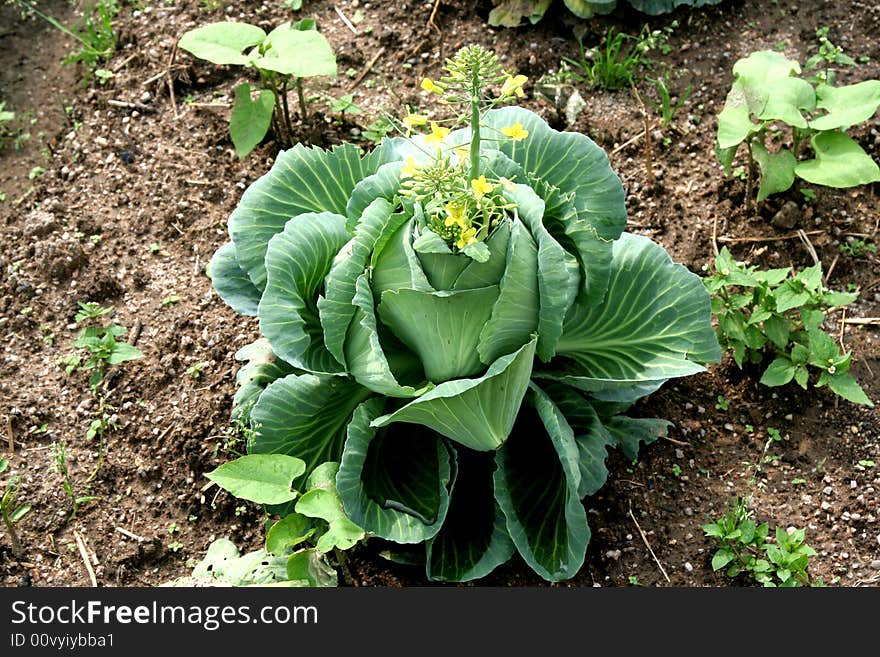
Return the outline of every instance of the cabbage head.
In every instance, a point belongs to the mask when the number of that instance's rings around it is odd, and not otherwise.
[[[696,374],[721,357],[711,324],[709,297],[699,277],[672,261],[663,248],[646,237],[625,233],[624,191],[603,150],[583,134],[555,131],[529,109],[509,107],[488,110],[481,118],[478,178],[466,176],[471,128],[450,131],[434,125],[429,136],[389,138],[367,155],[349,143],[328,151],[299,145],[280,153],[269,171],[246,190],[227,223],[231,240],[214,254],[208,271],[218,295],[239,314],[257,317],[262,338],[238,353],[244,362],[232,413],[252,428],[248,452],[290,454],[307,462],[305,477],[322,462],[339,461],[336,483],[346,514],[371,536],[398,544],[402,553],[418,555],[430,580],[461,582],[482,577],[517,554],[538,574],[550,582],[572,578],[583,564],[590,534],[583,500],[605,484],[607,449],[618,448],[633,459],[639,446],[665,434],[667,421],[625,416],[626,408],[670,379]]]

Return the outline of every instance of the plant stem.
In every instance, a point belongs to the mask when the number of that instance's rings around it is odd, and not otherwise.
[[[473,72],[471,106],[471,125],[472,137],[470,147],[470,176],[471,180],[476,180],[479,176],[480,144],[480,93],[481,89],[478,69]]]
[[[281,89],[281,97],[286,128],[288,139],[288,145],[292,145],[292,125],[290,117],[289,107],[287,97],[289,78],[285,76],[282,80]]]
[[[302,82],[302,78],[295,78],[295,87],[297,91],[298,98],[300,106],[301,120],[304,124],[308,116],[307,105],[304,96]]]
[[[21,558],[23,554],[22,546],[18,536],[14,528],[14,524],[12,520],[9,516],[6,508],[4,507],[0,509],[0,511],[8,534],[12,545],[12,552],[17,558]]]

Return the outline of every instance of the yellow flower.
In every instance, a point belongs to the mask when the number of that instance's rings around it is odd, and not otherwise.
[[[410,128],[415,127],[422,126],[426,125],[427,121],[427,117],[423,115],[418,114],[410,114],[403,118],[403,122]]]
[[[462,147],[454,149],[459,162],[459,163],[463,163],[468,161],[470,156],[469,149]]]
[[[474,197],[478,202],[484,195],[489,194],[496,189],[494,185],[486,181],[485,175],[481,175],[478,179],[471,180],[471,187],[474,193]]]
[[[435,83],[434,81],[429,78],[424,78],[421,83],[420,87],[424,90],[432,93],[441,94],[444,92],[443,88]]]
[[[524,129],[522,123],[516,123],[510,126],[502,127],[501,131],[505,136],[509,137],[515,141],[520,141],[524,139],[529,135],[528,131]]]
[[[414,177],[418,169],[415,159],[412,157],[407,157],[404,166],[401,170],[401,177],[406,178],[410,178]]]
[[[466,228],[467,224],[466,225],[465,207],[454,203],[448,203],[445,207],[447,214],[444,224],[448,227],[450,226],[457,225],[462,228]]]
[[[449,129],[439,126],[436,121],[431,121],[431,133],[425,137],[425,144],[438,144],[449,135],[450,131]]]
[[[462,231],[458,240],[456,243],[457,248],[461,249],[468,245],[476,242],[476,228],[472,227]]]
[[[524,93],[522,86],[527,82],[528,78],[524,75],[518,75],[514,76],[509,76],[504,83],[501,90],[501,96],[504,97],[515,94],[519,97],[523,97]]]

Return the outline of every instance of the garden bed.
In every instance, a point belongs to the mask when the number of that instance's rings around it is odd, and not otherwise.
[[[714,153],[716,118],[731,84],[733,63],[754,50],[776,49],[801,62],[816,52],[819,27],[849,54],[870,59],[838,72],[842,83],[880,78],[880,10],[868,3],[726,1],[720,5],[649,19],[654,30],[672,25],[667,52],[651,52],[657,70],[669,70],[673,94],[690,93],[668,127],[651,126],[653,181],[646,174],[641,107],[632,92],[579,89],[587,105],[570,126],[563,111],[570,88],[539,94],[534,83],[559,68],[560,57],[578,57],[575,31],[594,44],[611,24],[635,34],[647,17],[628,10],[582,22],[555,6],[540,23],[512,29],[488,27],[489,2],[453,2],[399,3],[315,0],[295,14],[279,3],[157,3],[134,10],[127,2],[113,23],[119,37],[117,52],[103,66],[113,78],[80,82],[85,70],[59,63],[76,45],[41,20],[22,20],[10,5],[0,6],[0,80],[7,108],[16,111],[31,137],[0,152],[2,329],[6,337],[0,376],[10,473],[23,476],[19,500],[34,507],[18,526],[25,553],[15,557],[5,536],[0,540],[0,581],[6,586],[82,586],[91,584],[83,553],[101,586],[154,586],[189,573],[214,538],[229,537],[245,551],[264,541],[263,510],[210,486],[205,474],[244,449],[229,422],[237,366],[235,352],[259,336],[257,320],[236,316],[213,291],[204,266],[227,239],[226,221],[247,186],[267,171],[278,149],[268,139],[242,160],[235,155],[227,130],[232,93],[244,70],[210,65],[174,47],[186,30],[224,17],[270,28],[287,19],[312,16],[337,53],[339,79],[307,83],[307,93],[317,95],[311,124],[298,126],[298,138],[321,146],[351,140],[369,150],[369,128],[385,110],[400,116],[431,102],[419,84],[424,76],[438,76],[444,59],[471,42],[493,49],[508,69],[530,76],[523,104],[557,128],[584,132],[606,151],[627,192],[628,230],[660,242],[675,260],[701,276],[712,262],[714,244],[761,268],[811,266],[813,248],[833,289],[861,291],[846,318],[880,317],[880,271],[877,254],[844,252],[840,245],[876,240],[880,208],[877,183],[845,190],[813,187],[817,198],[808,201],[797,189],[768,199],[757,211],[744,207],[745,182],[725,177]],[[565,586],[721,586],[743,584],[711,569],[715,545],[700,528],[750,491],[755,518],[772,526],[805,528],[806,542],[816,550],[809,572],[830,586],[878,585],[880,575],[880,466],[878,410],[850,403],[823,389],[759,386],[760,367],[738,368],[728,354],[704,373],[671,382],[639,403],[632,415],[671,419],[669,437],[643,449],[634,464],[613,452],[608,483],[587,504],[592,536],[584,566]],[[85,436],[96,410],[84,372],[67,373],[57,360],[73,352],[78,301],[114,307],[114,321],[135,333],[144,358],[126,363],[114,374],[107,401],[115,414],[99,469],[97,443]],[[838,311],[826,326],[853,354],[852,372],[873,401],[880,399],[878,325],[842,322]],[[391,563],[368,541],[352,550],[341,583],[357,586],[414,586],[426,584],[423,570]],[[516,558],[475,585],[516,586],[547,584]],[[71,518],[71,502],[53,465],[51,444],[63,442],[76,493],[93,497]],[[876,116],[849,132],[875,160],[880,159],[880,121]],[[341,118],[327,103],[347,92],[364,113]],[[68,23],[74,19],[66,3],[52,1],[43,10]],[[761,463],[771,427],[785,438],[770,445],[771,460]],[[651,99],[654,87],[642,81],[638,94]],[[362,19],[350,29],[339,14]],[[761,468],[753,488],[748,484],[757,463]]]

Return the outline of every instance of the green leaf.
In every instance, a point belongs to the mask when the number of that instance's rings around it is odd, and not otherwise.
[[[351,520],[372,534],[399,543],[420,543],[433,536],[440,530],[449,506],[449,485],[452,474],[449,453],[439,435],[427,428],[405,424],[392,425],[381,430],[370,425],[382,411],[383,402],[377,398],[363,403],[355,412],[349,427],[336,484],[346,511]]]
[[[393,205],[401,187],[401,170],[405,163],[398,160],[382,164],[375,173],[364,177],[356,183],[346,204],[347,228],[350,232],[354,232],[357,223],[363,215],[367,207],[380,198],[384,199]],[[373,152],[383,153],[381,147]]]
[[[384,291],[377,309],[379,318],[405,344],[419,356],[429,381],[437,383],[476,374],[484,368],[477,349],[481,331],[491,316],[492,310],[499,293],[497,285],[492,287],[446,292],[428,292],[406,289]]]
[[[366,536],[364,530],[348,519],[343,509],[342,502],[335,488],[331,489],[316,489],[308,491],[298,500],[295,508],[297,513],[310,517],[325,520],[329,526],[326,532],[320,535],[316,544],[316,549],[322,553],[329,553],[335,548],[346,551]]]
[[[393,347],[398,342],[391,337],[380,333],[381,327],[377,325],[372,293],[365,272],[357,279],[355,296],[352,302],[356,308],[356,313],[348,331],[348,336],[345,342],[345,359],[348,364],[348,372],[362,385],[378,393],[389,396],[406,398],[415,397],[430,389],[430,385],[417,388],[411,385],[402,385],[400,379],[405,377],[420,383],[426,381],[421,362],[401,345],[398,350]],[[394,367],[389,361],[387,353],[394,359]],[[389,345],[392,351],[386,352],[384,345]]]
[[[477,349],[481,362],[489,364],[501,356],[515,351],[530,340],[530,336],[538,329],[539,305],[537,246],[522,223],[514,219],[508,243],[507,264],[499,284],[499,294],[491,313],[491,317],[482,328]]]
[[[280,504],[294,499],[299,493],[292,488],[293,484],[306,470],[306,464],[301,459],[281,454],[250,454],[224,464],[204,476],[237,497],[262,504]]]
[[[426,573],[429,579],[437,581],[463,582],[481,578],[509,560],[515,549],[506,527],[505,517],[494,497],[493,474],[495,467],[493,454],[460,447],[456,451],[456,474],[451,486],[451,499],[449,508],[442,526],[437,535],[427,541]]]
[[[192,578],[198,583],[214,580],[221,586],[266,586],[270,585],[295,586],[296,584],[287,581],[286,557],[278,558],[272,557],[261,549],[242,555],[230,539],[220,538],[211,543],[204,558],[193,570]],[[181,585],[193,586],[186,578]]]
[[[246,65],[249,60],[241,51],[262,43],[266,37],[266,33],[259,27],[245,23],[233,22],[219,22],[202,26],[186,32],[178,42],[178,47],[198,57],[219,65],[233,64]]]
[[[720,148],[716,142],[715,151],[716,158],[722,165],[725,176],[730,176],[732,172],[732,166],[738,149],[738,145],[727,148]]]
[[[800,162],[795,169],[796,175],[812,183],[839,188],[846,188],[880,181],[880,168],[855,141],[843,133],[831,131],[817,134],[812,137],[811,143],[817,159]]]
[[[373,251],[371,276],[372,290],[376,296],[381,296],[384,292],[389,290],[394,291],[404,289],[426,291],[434,291],[423,270],[418,257],[412,247],[412,234],[415,222],[409,220],[382,243],[381,248],[377,246]]]
[[[243,269],[239,266],[235,251],[235,246],[231,241],[218,248],[214,254],[206,269],[206,273],[210,279],[215,290],[222,300],[236,312],[250,316],[256,316],[261,293],[252,283]]]
[[[802,365],[798,365],[795,370],[794,377],[796,383],[806,390],[808,381],[809,373],[808,369]]]
[[[736,559],[736,555],[730,549],[720,549],[713,555],[712,564],[713,571],[718,571]]]
[[[290,220],[282,231],[271,238],[266,254],[267,283],[259,306],[260,330],[272,345],[273,351],[284,360],[297,367],[316,373],[341,373],[345,367],[325,348],[323,329],[320,322],[316,300],[335,257],[348,240],[344,217],[330,213],[306,213]]]
[[[580,498],[594,494],[606,483],[608,472],[605,462],[608,454],[607,447],[615,444],[615,439],[603,424],[594,408],[583,396],[566,386],[552,383],[543,387],[545,391],[556,405],[574,431],[574,438],[578,448],[579,458],[580,482],[578,492]]]
[[[496,498],[507,520],[508,531],[520,555],[533,570],[548,581],[561,581],[573,577],[582,565],[590,535],[585,509],[578,494],[580,483],[579,454],[572,430],[550,398],[533,384],[527,402],[523,406],[509,439],[496,453],[497,469],[494,475]]]
[[[626,225],[625,193],[619,178],[612,169],[605,151],[585,135],[574,132],[559,132],[550,128],[540,117],[524,108],[513,106],[488,112],[486,116],[486,136],[502,138],[498,148],[523,168],[525,174],[522,180],[531,182],[538,180],[555,189],[575,207],[576,215],[556,211],[555,203],[548,203],[548,219],[544,224],[552,231],[550,218],[555,218],[563,223],[563,229],[579,251],[585,273],[582,283],[589,300],[597,302],[603,298],[606,280],[601,264],[596,276],[591,271],[591,263],[607,262],[612,241],[620,236]],[[520,142],[507,139],[500,134],[500,128],[520,123],[530,135]],[[541,248],[541,239],[521,208],[520,213]],[[547,354],[539,344],[539,355],[545,361]]]
[[[453,288],[456,280],[459,276],[469,265],[468,264],[477,260],[462,254],[453,254],[450,250],[448,254],[432,253],[418,253],[417,257],[426,276],[432,288],[439,291],[447,291]]]
[[[266,386],[276,380],[292,373],[293,369],[290,365],[276,357],[266,339],[262,338],[240,349],[235,355],[235,360],[248,362],[236,373],[236,384],[238,388],[234,396],[232,415],[233,419],[247,420],[254,405]]]
[[[839,353],[839,348],[834,338],[817,328],[808,329],[810,354],[809,363],[822,368],[826,368],[835,361]]]
[[[796,366],[787,358],[781,357],[777,357],[768,367],[760,379],[760,383],[772,387],[781,386],[790,382],[795,375],[796,371]]]
[[[827,383],[829,388],[836,394],[845,399],[854,403],[862,404],[873,408],[874,404],[856,381],[850,374],[845,372],[836,374],[829,377]]]
[[[453,287],[455,289],[471,289],[490,286],[498,284],[507,266],[511,222],[503,222],[493,232],[487,241],[490,252],[490,259],[484,263],[471,261],[457,278]]]
[[[266,38],[263,44],[264,54],[251,58],[251,63],[258,68],[300,78],[319,76],[337,76],[337,63],[332,49],[325,37],[315,30],[300,30],[291,27],[287,22],[274,29]]]
[[[491,255],[487,245],[483,242],[475,242],[466,245],[462,248],[462,252],[473,260],[479,263],[487,263]]]
[[[717,117],[718,124],[716,142],[716,154],[725,168],[729,169],[738,146],[752,135],[760,130],[762,126],[754,123],[751,119],[748,107],[744,105],[732,105],[730,94],[724,107]],[[734,83],[734,88],[738,89],[737,83]]]
[[[711,326],[709,296],[700,278],[672,261],[664,249],[645,237],[625,234],[614,244],[613,269],[605,304],[591,307],[576,303],[566,320],[564,332],[558,346],[558,354],[572,360],[585,375],[592,378],[644,382],[688,375],[705,370],[700,363],[720,361],[720,349]]]
[[[880,106],[880,80],[869,80],[846,86],[836,87],[825,84],[818,85],[816,89],[817,101],[817,109],[825,109],[828,113],[812,120],[809,124],[811,129],[819,131],[842,129],[861,123],[870,119]]]
[[[764,330],[766,335],[777,348],[781,350],[785,349],[788,343],[790,334],[790,321],[783,317],[778,315],[773,315],[764,321]]]
[[[318,549],[307,549],[293,554],[287,559],[286,568],[286,577],[293,582],[302,582],[302,586],[315,587],[335,587],[338,583],[338,578],[335,570],[328,564],[324,555]]]
[[[528,229],[538,248],[538,279],[539,301],[537,357],[546,362],[556,353],[558,342],[562,333],[565,314],[574,302],[580,286],[579,268],[575,257],[566,251],[541,223],[546,204],[526,185],[514,185],[512,189],[505,192],[507,198],[518,205],[516,213]]]
[[[329,151],[297,144],[292,149],[280,152],[270,170],[247,188],[228,222],[229,232],[235,245],[238,264],[260,291],[265,288],[266,276],[264,263],[268,242],[277,233],[283,230],[288,220],[301,214],[331,212],[343,215],[355,184],[369,174],[370,157],[361,158],[359,150],[351,144],[344,144]]]
[[[413,242],[413,249],[418,253],[430,254],[428,253],[452,255],[452,251],[443,238],[436,233],[430,230],[424,230]]]
[[[794,281],[788,280],[776,290],[775,298],[776,300],[776,309],[779,313],[783,313],[791,309],[801,307],[810,300],[810,293],[805,290]]]
[[[250,85],[244,82],[234,89],[234,103],[230,118],[229,130],[238,158],[243,159],[262,141],[269,129],[275,106],[275,96],[271,91],[264,89],[259,91],[256,101],[252,99]]]
[[[291,374],[270,384],[259,398],[251,414],[255,435],[248,449],[250,453],[294,455],[306,462],[306,474],[325,461],[338,461],[341,456],[346,427],[353,410],[372,393],[355,382],[340,377]]]
[[[354,236],[336,255],[324,280],[324,296],[318,299],[317,304],[326,347],[339,363],[345,363],[344,346],[347,331],[356,310],[353,302],[356,292],[356,282],[367,266],[372,252],[384,234],[392,233],[405,221],[401,214],[392,214],[393,207],[384,199],[378,198],[366,208],[356,228]]]
[[[796,158],[790,151],[783,149],[776,153],[770,154],[762,144],[755,142],[751,144],[752,155],[759,165],[761,172],[761,179],[757,199],[759,203],[766,199],[770,195],[785,191],[790,188],[794,181],[795,177],[794,169],[797,164]]]
[[[488,22],[490,26],[518,27],[524,17],[529,19],[532,24],[537,23],[543,16],[552,0],[500,0],[489,13]]]
[[[605,426],[613,441],[631,462],[637,458],[640,443],[646,445],[650,444],[659,439],[666,436],[672,423],[666,420],[655,418],[633,418],[623,415],[617,415],[603,421]]]
[[[480,451],[496,449],[504,443],[510,433],[529,383],[536,342],[535,338],[514,353],[499,358],[489,367],[485,375],[477,379],[461,379],[445,382],[394,412],[375,419],[371,426],[385,426],[393,422],[408,422],[424,425],[465,446]]]
[[[796,61],[788,59],[778,52],[766,50],[753,52],[747,57],[736,62],[733,71],[751,113],[762,121],[781,120],[791,126],[806,128],[807,123],[801,112],[815,110],[816,102],[814,88],[807,82],[791,75],[800,73],[800,66]]]
[[[310,519],[303,515],[296,513],[291,513],[277,522],[268,530],[266,540],[266,550],[274,556],[282,556],[286,554],[288,549],[296,546],[308,539],[314,534],[315,530]]]
[[[142,358],[144,355],[140,350],[126,342],[116,341],[107,361],[107,365],[115,365],[132,360]]]

